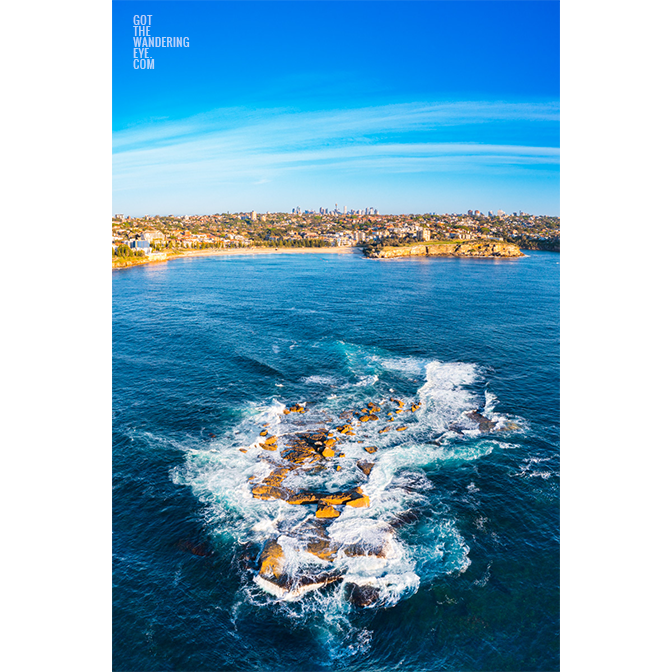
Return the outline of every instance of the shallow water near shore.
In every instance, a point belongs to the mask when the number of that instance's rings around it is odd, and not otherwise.
[[[522,259],[430,259],[367,260],[358,255],[275,255],[206,257],[132,268],[113,275],[113,606],[114,670],[551,670],[559,668],[559,254],[531,251]],[[257,446],[263,425],[282,441],[296,432],[339,425],[341,412],[361,408],[369,402],[386,403],[379,421],[364,424],[339,444],[341,469],[330,468],[289,482],[299,488],[317,487],[333,491],[359,485],[370,499],[369,508],[345,508],[329,527],[330,538],[372,543],[395,522],[390,550],[383,562],[351,555],[335,560],[344,579],[294,599],[280,599],[255,583],[255,558],[268,538],[282,539],[300,571],[302,556],[291,532],[314,516],[315,508],[252,498],[249,478],[264,477],[267,462],[281,458]],[[396,412],[391,397],[423,405],[402,417],[407,430],[381,433],[386,413]],[[352,605],[346,582],[378,586],[380,599],[368,609]],[[485,432],[466,415],[475,408],[495,424]],[[365,459],[375,465],[367,478],[355,466]],[[305,403],[306,414],[284,414],[284,408]],[[375,455],[363,450],[375,442]]]

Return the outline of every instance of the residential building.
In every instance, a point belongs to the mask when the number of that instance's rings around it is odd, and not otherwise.
[[[145,240],[132,240],[129,245],[131,249],[143,251],[146,254],[150,254],[151,250],[150,242]]]
[[[153,230],[149,230],[141,233],[141,240],[149,242],[159,241],[163,242],[166,240],[166,236],[161,231]]]

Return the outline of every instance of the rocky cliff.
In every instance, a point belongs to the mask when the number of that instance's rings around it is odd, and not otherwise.
[[[391,258],[411,256],[443,256],[466,257],[519,257],[524,256],[517,245],[511,243],[497,242],[470,241],[466,242],[435,243],[411,245],[395,247],[384,247],[380,249],[366,249],[363,254],[370,258]]]

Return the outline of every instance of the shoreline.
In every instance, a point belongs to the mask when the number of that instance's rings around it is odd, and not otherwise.
[[[192,251],[169,256],[161,259],[139,259],[133,263],[121,266],[112,266],[112,270],[121,270],[138,266],[143,266],[149,264],[166,263],[172,260],[208,256],[238,256],[236,255],[248,256],[258,254],[312,254],[310,253],[362,254],[362,249],[358,247],[335,247],[308,248],[273,248],[269,247],[253,248],[240,248],[204,250]]]
[[[198,250],[194,251],[189,251],[159,259],[139,258],[125,265],[112,266],[113,271],[151,264],[166,263],[172,260],[179,259],[212,256],[247,256],[259,254],[355,254],[365,256],[362,248],[349,246],[337,247],[331,246],[316,248],[286,248],[254,247]],[[509,257],[470,255],[395,255],[388,257],[367,257],[376,259],[403,258],[422,256],[450,256],[468,258],[504,259]],[[521,252],[529,248],[519,248]],[[520,256],[527,257],[524,253]]]
[[[426,241],[398,246],[380,246],[369,248],[365,251],[365,256],[374,259],[382,259],[416,257],[436,257],[483,258],[516,258],[525,256],[517,245],[499,241],[474,241],[455,239],[449,240]]]

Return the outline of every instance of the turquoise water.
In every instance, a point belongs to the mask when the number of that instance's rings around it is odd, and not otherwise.
[[[204,257],[123,270],[113,274],[113,392],[114,670],[551,670],[559,668],[559,254],[530,251],[523,259],[428,259],[370,260],[354,255],[307,254]],[[308,570],[299,531],[314,519],[315,507],[252,498],[251,487],[282,457],[256,445],[263,424],[283,443],[297,433],[341,424],[340,412],[359,409],[372,401],[385,405],[378,421],[357,426],[357,436],[338,444],[343,455],[318,474],[292,473],[292,486],[333,491],[359,485],[370,498],[369,508],[346,508],[325,528],[332,540],[356,539],[365,546],[386,540],[386,557],[338,555],[335,564],[343,579],[293,599],[272,594],[256,581],[260,553],[269,539],[279,540],[296,577]],[[390,397],[422,404],[416,412],[398,416],[408,430],[378,433],[395,406]],[[348,585],[376,586],[376,601],[366,608],[352,604]],[[467,415],[475,408],[493,423],[489,432]],[[367,478],[355,465],[363,459],[375,465]],[[305,404],[306,414],[282,412],[295,403]],[[375,443],[376,453],[362,451]]]

